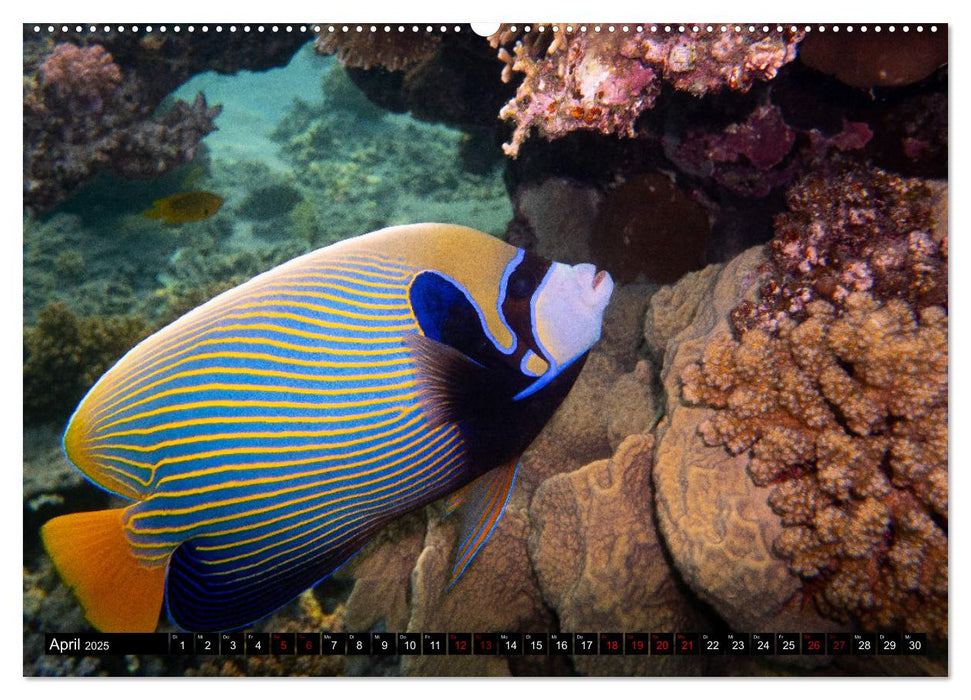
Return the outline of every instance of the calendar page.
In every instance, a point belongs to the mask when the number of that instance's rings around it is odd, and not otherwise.
[[[537,22],[232,22],[120,22],[23,23],[23,672],[25,676],[273,676],[948,677],[948,362],[949,24],[929,22],[795,23],[805,11],[781,7],[724,21],[658,22],[641,8],[597,12],[507,16]]]

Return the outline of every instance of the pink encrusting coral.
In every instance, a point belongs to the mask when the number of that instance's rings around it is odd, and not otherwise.
[[[768,245],[773,273],[761,288],[758,302],[744,302],[732,312],[732,321],[737,331],[758,327],[773,333],[782,318],[805,319],[807,305],[816,298],[841,304],[852,292],[869,291],[878,299],[902,298],[917,310],[934,305],[947,309],[948,297],[947,264],[948,256],[948,236],[940,216],[935,216],[935,205],[943,196],[933,192],[927,181],[901,177],[877,168],[868,168],[837,160],[826,170],[812,172],[795,183],[787,193],[788,209],[776,217],[776,236]]]
[[[724,89],[746,92],[756,80],[771,80],[782,65],[794,59],[802,33],[787,31],[757,36],[746,32],[717,31],[653,32],[647,26],[635,31],[598,31],[582,25],[537,25],[528,32],[514,32],[506,25],[489,39],[506,65],[502,79],[508,82],[516,71],[525,75],[515,97],[501,110],[500,117],[516,123],[511,141],[503,146],[505,153],[515,158],[532,128],[550,141],[578,129],[633,136],[637,117],[653,105],[664,83],[697,96]]]
[[[69,43],[58,43],[38,69],[45,90],[51,90],[61,99],[69,100],[73,97],[88,101],[102,99],[113,93],[122,80],[122,74],[112,57],[101,45],[79,47]]]

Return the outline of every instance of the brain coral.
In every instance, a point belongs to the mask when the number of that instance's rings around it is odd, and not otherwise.
[[[939,306],[929,306],[916,311],[903,299],[880,301],[868,293],[852,292],[839,307],[817,299],[807,304],[803,321],[783,315],[774,336],[759,328],[744,331],[737,342],[726,333],[708,344],[700,362],[686,366],[681,375],[685,401],[714,407],[713,416],[698,427],[708,445],[724,445],[734,454],[749,454],[748,472],[756,485],[770,487],[769,504],[781,519],[783,530],[774,543],[774,549],[807,584],[805,590],[822,614],[841,621],[855,621],[867,630],[893,628],[927,632],[941,639],[947,635],[947,434],[948,416],[947,313]]]

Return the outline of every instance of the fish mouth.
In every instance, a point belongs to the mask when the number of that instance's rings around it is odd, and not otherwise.
[[[605,270],[597,270],[592,264],[589,269],[590,274],[588,291],[583,295],[586,299],[586,303],[593,308],[603,309],[608,303],[613,291],[614,285],[611,275]]]
[[[593,279],[592,286],[595,292],[601,284],[610,277],[606,270],[601,270],[597,272]]]

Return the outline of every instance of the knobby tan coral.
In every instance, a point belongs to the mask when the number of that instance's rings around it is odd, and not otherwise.
[[[916,312],[900,298],[882,302],[865,293],[852,293],[840,309],[824,301],[810,302],[806,320],[783,319],[775,337],[759,329],[746,330],[737,341],[726,333],[709,343],[700,362],[686,366],[681,375],[684,400],[716,408],[713,416],[698,427],[708,445],[724,445],[734,454],[749,454],[748,471],[754,483],[771,488],[769,502],[785,528],[773,548],[807,584],[806,589],[822,614],[841,621],[855,621],[867,629],[896,628],[947,636],[947,315],[939,306],[926,307]]]
[[[318,37],[315,44],[315,52],[326,55],[336,54],[341,63],[348,67],[368,69],[379,67],[392,71],[404,70],[424,61],[434,54],[441,41],[437,34],[426,32],[412,32],[400,33],[396,31],[387,32],[371,31],[369,26],[363,27],[359,33],[355,25],[346,31],[322,32]]]

